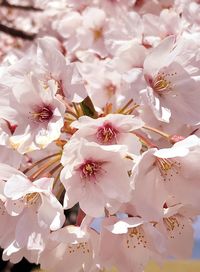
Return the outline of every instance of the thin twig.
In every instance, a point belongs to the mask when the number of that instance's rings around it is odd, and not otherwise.
[[[11,4],[5,0],[3,0],[1,4],[0,5],[0,6],[9,8],[22,10],[29,11],[39,12],[44,11],[40,8],[38,8],[33,6],[27,5],[29,6],[19,5]]]
[[[37,34],[33,34],[27,33],[21,30],[6,26],[2,24],[0,24],[0,32],[3,32],[13,37],[20,38],[26,40],[33,40],[35,39]]]

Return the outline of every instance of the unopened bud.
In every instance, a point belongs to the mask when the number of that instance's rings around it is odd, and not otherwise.
[[[170,141],[173,145],[174,144],[185,139],[185,137],[178,135],[174,135],[170,137]]]

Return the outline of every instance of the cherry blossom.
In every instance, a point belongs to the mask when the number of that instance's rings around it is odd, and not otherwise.
[[[199,137],[193,135],[181,141],[176,143],[172,148],[167,149],[159,150],[154,153],[157,158],[159,162],[159,166],[162,170],[162,177],[165,181],[165,185],[170,195],[174,195],[179,203],[188,204],[194,208],[198,209],[198,205],[197,203],[199,198],[198,191],[196,188],[199,181],[199,173],[200,175],[198,164],[195,163],[198,156],[199,158]]]
[[[151,106],[155,115],[160,121],[169,122],[170,118],[179,120],[183,123],[193,124],[198,123],[198,107],[197,100],[198,94],[197,85],[195,81],[178,61],[178,57],[183,47],[184,40],[180,40],[175,43],[175,36],[170,36],[163,40],[147,57],[144,62],[144,75],[149,86],[145,92]],[[173,107],[173,102],[175,98],[177,102],[176,107]],[[183,109],[186,112],[183,119],[182,113]],[[190,99],[188,99],[188,90],[190,93]],[[159,57],[162,61],[158,62]]]
[[[144,272],[150,260],[160,265],[168,258],[186,259],[191,257],[194,242],[193,223],[200,214],[199,194],[200,127],[199,96],[200,68],[200,42],[199,0],[88,0],[84,1],[36,0],[6,0],[1,2],[0,17],[0,150],[0,246],[3,250],[2,259],[16,264],[24,258],[48,271],[106,272],[115,269],[120,272]]]
[[[92,216],[100,216],[104,214],[104,209],[115,204],[112,200],[116,200],[117,203],[116,208],[120,204],[117,202],[126,202],[129,200],[130,190],[130,183],[128,173],[130,165],[128,159],[126,159],[126,147],[121,145],[103,146],[97,144],[93,142],[88,142],[82,138],[79,140],[75,139],[66,145],[61,161],[64,166],[64,168],[61,173],[61,180],[64,185],[66,190],[64,208],[70,208],[78,202],[79,202],[81,209],[86,213]],[[119,167],[124,164],[123,168]],[[122,189],[124,193],[121,194]]]
[[[129,116],[117,114],[110,114],[105,117],[100,118],[97,120],[95,120],[86,116],[80,117],[78,121],[73,122],[71,126],[78,129],[76,133],[72,137],[79,138],[84,138],[90,141],[96,142],[102,145],[121,144],[127,145],[129,147],[129,151],[136,155],[139,155],[141,147],[141,145],[137,137],[130,132],[132,132],[142,127],[143,123],[142,121],[136,117]]]
[[[5,113],[3,117],[8,121],[17,126],[13,134],[10,138],[10,145],[22,153],[45,147],[54,140],[58,138],[60,134],[60,130],[63,125],[63,120],[64,108],[62,104],[55,96],[57,88],[53,81],[49,81],[48,86],[42,86],[40,82],[34,76],[30,75],[18,80],[13,87],[10,99],[9,106],[7,106],[7,113]],[[22,109],[21,105],[22,100],[27,102]]]
[[[157,223],[155,223],[155,227],[162,233],[163,233],[166,239],[166,251],[169,256],[174,256],[181,259],[182,258],[188,258],[190,257],[192,253],[193,243],[193,232],[192,223],[191,219],[187,217],[188,216],[184,214],[184,209],[183,205],[177,205],[170,207],[170,206],[165,208],[164,210],[164,214],[163,219],[162,219]],[[181,211],[182,208],[182,213]]]
[[[103,228],[101,234],[101,238],[99,244],[98,254],[101,266],[108,268],[112,268],[113,264],[121,271],[138,271],[142,271],[146,265],[148,261],[152,258],[156,259],[157,255],[155,250],[153,241],[152,236],[154,236],[154,239],[163,239],[159,232],[155,230],[153,226],[149,226],[140,218],[129,218],[122,220],[117,220],[117,218],[111,217],[104,220],[103,224]],[[105,242],[111,239],[113,243],[109,244]]]
[[[25,208],[31,208],[33,212],[37,214],[39,224],[42,226],[48,226],[51,230],[55,230],[63,225],[64,221],[63,210],[61,205],[54,196],[51,192],[51,188],[53,180],[49,180],[46,178],[42,178],[31,183],[25,176],[21,175],[12,175],[7,181],[4,188],[4,192],[7,199],[5,204],[7,210],[10,215],[16,216],[22,213]],[[48,215],[44,210],[48,210],[49,211]]]
[[[86,233],[78,227],[72,226],[67,226],[51,234],[45,250],[41,255],[40,260],[41,266],[43,269],[47,269],[53,271],[64,270],[67,266],[67,269],[73,270],[78,272],[81,268],[85,271],[89,271],[92,264],[93,254],[93,250],[91,240],[89,233]]]

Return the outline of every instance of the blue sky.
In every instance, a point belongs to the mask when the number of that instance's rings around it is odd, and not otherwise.
[[[200,216],[195,223],[194,226],[195,242],[193,253],[193,258],[198,259],[200,259]]]

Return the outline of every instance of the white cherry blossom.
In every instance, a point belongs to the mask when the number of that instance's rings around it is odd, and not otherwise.
[[[140,154],[141,145],[137,137],[132,133],[136,130],[142,127],[143,123],[139,118],[130,115],[114,114],[108,114],[107,116],[96,119],[95,120],[89,117],[85,116],[80,117],[79,120],[72,123],[71,126],[78,129],[72,138],[84,138],[90,141],[96,142],[102,145],[123,144],[128,146],[130,152],[136,155]]]
[[[162,41],[146,58],[144,62],[144,75],[148,85],[147,89],[143,91],[148,99],[149,102],[157,119],[165,122],[169,122],[170,118],[180,120],[184,124],[197,124],[199,121],[199,109],[197,101],[199,92],[196,81],[191,76],[184,68],[181,63],[184,61],[184,55],[180,56],[183,50],[184,39],[176,42],[174,36],[169,36]],[[182,114],[184,110],[184,119]]]
[[[129,159],[126,159],[126,154],[127,150],[125,146],[119,145],[102,146],[92,142],[88,142],[82,138],[81,140],[74,139],[67,143],[64,149],[64,152],[61,161],[64,166],[64,168],[61,173],[61,180],[66,190],[64,204],[65,208],[70,208],[78,202],[82,210],[86,213],[92,216],[103,216],[105,208],[113,205],[117,205],[112,208],[116,209],[120,203],[128,201],[130,196],[130,184],[128,172],[130,165]],[[122,189],[124,193],[121,195]],[[116,204],[112,201],[115,200]]]
[[[55,96],[57,90],[57,86],[51,79],[46,86],[43,86],[39,80],[32,75],[29,75],[17,80],[10,91],[9,106],[7,106],[7,112],[5,112],[3,118],[16,126],[14,133],[9,137],[10,145],[21,153],[29,152],[36,149],[44,148],[54,140],[56,140],[60,135],[60,131],[63,125],[64,106]],[[25,102],[22,107],[23,100]]]
[[[144,272],[150,260],[160,265],[168,258],[186,259],[191,257],[194,242],[193,223],[200,214],[199,168],[200,150],[200,109],[199,105],[200,61],[200,33],[199,0],[75,0],[15,0],[2,2],[0,12],[0,154],[0,246],[3,252],[2,259],[15,264],[26,258],[29,262],[37,264],[46,271],[98,272],[116,270],[123,272]]]

